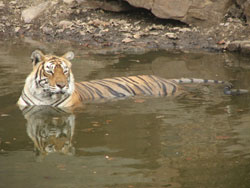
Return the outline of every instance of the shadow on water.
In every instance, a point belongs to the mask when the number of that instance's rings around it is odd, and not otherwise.
[[[222,95],[221,86],[197,86],[192,90],[193,95],[175,99],[169,98],[150,98],[130,99],[100,103],[85,104],[85,107],[74,112],[46,106],[27,108],[21,112],[15,104],[21,92],[25,77],[32,68],[27,66],[29,54],[33,49],[29,47],[10,45],[7,51],[5,47],[0,47],[0,154],[0,187],[127,187],[223,187],[227,188],[242,187],[249,187],[250,129],[250,99],[249,95],[231,97]],[[241,57],[229,54],[196,54],[157,52],[140,55],[91,55],[86,52],[80,54],[73,63],[73,71],[77,80],[84,80],[97,79],[115,76],[124,76],[140,74],[155,74],[166,78],[197,77],[212,79],[233,80],[237,87],[249,89],[249,83],[250,75],[248,57]]]

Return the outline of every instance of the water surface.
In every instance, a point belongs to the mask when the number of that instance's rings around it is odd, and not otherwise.
[[[224,96],[220,86],[196,86],[190,90],[195,94],[178,99],[168,98],[150,98],[130,99],[100,103],[86,104],[84,109],[79,110],[73,114],[64,112],[57,109],[42,107],[33,108],[22,113],[15,104],[21,92],[26,76],[32,69],[29,57],[35,47],[25,43],[20,44],[6,43],[0,46],[0,167],[0,187],[51,187],[55,188],[106,187],[143,187],[191,187],[218,187],[222,188],[249,187],[250,183],[249,159],[250,155],[250,101],[249,96]],[[245,57],[228,54],[209,54],[153,52],[141,55],[118,54],[114,55],[92,54],[78,46],[72,46],[68,49],[75,51],[76,58],[73,62],[73,70],[76,81],[106,78],[116,76],[125,76],[141,74],[153,74],[167,78],[195,77],[200,78],[228,80],[233,80],[236,87],[249,89],[250,70],[249,57]],[[51,45],[42,49],[46,51],[53,51],[61,54],[67,50],[60,47]]]

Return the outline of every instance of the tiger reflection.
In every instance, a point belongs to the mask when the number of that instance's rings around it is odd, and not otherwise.
[[[72,145],[72,140],[74,132],[75,122],[75,118],[74,114],[68,113],[60,109],[55,108],[50,106],[34,106],[23,109],[24,116],[27,121],[27,133],[28,135],[34,143],[36,155],[40,156],[44,156],[50,153],[56,153],[54,152],[72,155],[74,154],[74,148]]]

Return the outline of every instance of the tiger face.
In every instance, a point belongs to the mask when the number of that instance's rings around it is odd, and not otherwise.
[[[71,64],[69,60],[71,60],[75,57],[73,52],[69,52],[60,57],[52,55],[44,55],[41,51],[37,50],[32,53],[31,57],[33,66],[33,70],[26,80],[26,87],[27,87],[25,91],[29,91],[31,95],[38,99],[42,99],[40,104],[39,102],[36,103],[43,105],[51,104],[51,102],[59,100],[64,97],[68,96],[72,94],[74,90],[74,80],[73,75],[71,71]]]
[[[53,95],[54,94],[62,94],[66,93],[69,88],[70,77],[69,72],[70,67],[63,61],[57,59],[59,58],[52,58],[48,60],[50,61],[45,62],[43,66],[44,67],[43,76],[40,80],[40,77],[38,83],[40,82],[40,84],[44,89],[44,91],[49,93]]]

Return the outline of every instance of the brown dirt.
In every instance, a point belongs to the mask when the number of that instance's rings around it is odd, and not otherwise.
[[[0,37],[4,40],[21,40],[28,37],[40,41],[52,42],[61,41],[68,41],[82,45],[84,47],[92,49],[108,49],[109,53],[123,52],[132,53],[142,53],[146,51],[153,50],[207,51],[224,51],[230,42],[236,40],[244,40],[248,39],[248,35],[250,28],[239,15],[236,8],[233,13],[229,12],[225,17],[224,21],[218,25],[208,28],[202,28],[190,26],[173,20],[164,20],[156,18],[149,12],[142,9],[136,9],[131,11],[120,13],[109,12],[98,9],[84,7],[75,2],[75,3],[67,5],[61,1],[47,10],[41,15],[28,24],[25,24],[21,18],[21,14],[24,9],[40,2],[38,1],[27,1],[27,0],[13,1],[5,0],[0,2]]]

